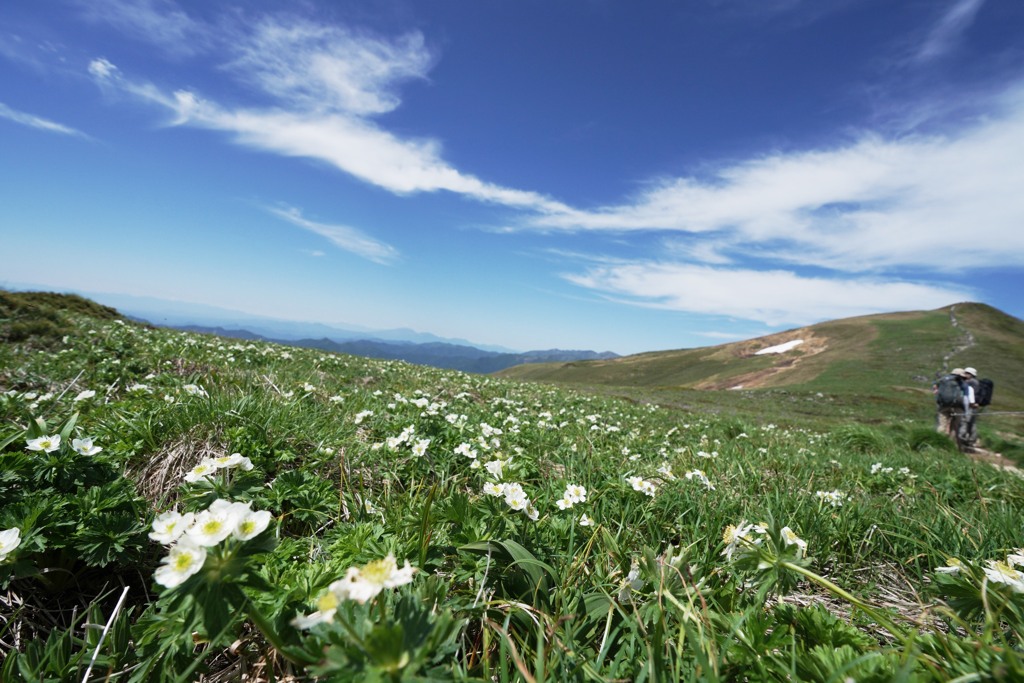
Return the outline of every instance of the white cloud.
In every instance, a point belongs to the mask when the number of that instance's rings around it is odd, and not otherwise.
[[[324,25],[301,19],[293,19],[286,22],[265,18],[257,24],[254,31],[235,46],[238,56],[229,66],[244,81],[251,83],[293,109],[309,112],[342,112],[356,116],[368,116],[392,111],[401,103],[393,88],[404,80],[425,79],[433,60],[421,34],[414,32],[389,40],[359,34],[344,27]]]
[[[88,138],[89,136],[78,130],[50,120],[13,109],[0,102],[0,117],[22,125],[44,131],[79,137]]]
[[[388,41],[336,27],[320,27],[302,19],[264,18],[250,34],[231,33],[220,36],[236,56],[227,67],[239,80],[257,88],[256,96],[272,105],[223,105],[184,89],[170,94],[146,81],[128,78],[106,59],[95,59],[88,70],[99,83],[117,88],[136,97],[164,107],[173,113],[172,125],[187,125],[231,133],[236,143],[272,153],[321,160],[365,182],[399,194],[446,190],[485,202],[542,212],[567,211],[569,207],[538,193],[496,185],[459,171],[443,159],[440,143],[432,139],[401,138],[381,128],[370,117],[392,110],[400,104],[393,87],[404,80],[423,78],[433,59],[416,32]]]
[[[392,246],[376,240],[357,229],[342,225],[335,225],[316,222],[304,218],[299,209],[292,207],[267,209],[273,214],[296,226],[324,237],[337,247],[377,263],[386,265],[395,261],[399,255],[398,251]],[[324,253],[313,251],[311,255],[321,257]]]
[[[117,67],[107,59],[102,57],[93,59],[88,66],[88,73],[98,79],[108,79],[114,77]]]
[[[689,233],[686,250],[707,254],[717,262],[745,256],[769,257],[793,264],[815,265],[851,272],[880,271],[904,265],[949,271],[983,266],[1024,264],[1024,163],[1024,89],[1016,88],[997,101],[987,117],[950,133],[889,139],[869,134],[843,147],[772,154],[722,167],[710,178],[683,177],[663,179],[627,203],[586,210],[553,212],[528,219],[524,225],[537,229],[622,231],[655,230]]]
[[[886,311],[932,309],[972,298],[967,290],[901,281],[868,278],[838,279],[804,276],[785,270],[758,271],[738,268],[728,269],[677,263],[636,262],[628,264],[594,266],[583,272],[562,275],[566,280],[626,303],[660,309],[732,317],[761,322],[771,326],[808,324],[824,320]]]
[[[77,4],[86,19],[95,23],[104,23],[137,40],[156,45],[169,54],[179,56],[189,56],[207,49],[209,36],[207,26],[194,20],[169,0],[78,0]]]
[[[971,25],[985,0],[955,0],[929,30],[923,41],[916,49],[912,57],[912,61],[920,63],[930,61],[943,56],[954,48],[958,39]]]

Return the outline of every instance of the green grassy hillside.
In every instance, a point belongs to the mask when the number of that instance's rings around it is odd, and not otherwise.
[[[497,373],[504,378],[577,386],[644,399],[794,419],[810,416],[823,421],[835,416],[873,422],[904,418],[928,422],[934,411],[930,390],[937,375],[956,366],[973,366],[996,383],[995,401],[984,421],[994,430],[1007,436],[1024,434],[1024,421],[1010,412],[1024,411],[1024,322],[983,304],[963,303],[937,310],[874,315],[832,321],[746,341],[702,348],[646,353],[611,360],[519,366]],[[755,355],[756,351],[794,340],[804,341],[786,353]]]
[[[759,356],[739,374],[729,371],[767,341],[683,353],[705,361],[704,373],[679,371],[677,385],[636,387],[631,400],[561,387],[137,325],[86,301],[49,295],[16,295],[0,301],[0,681],[256,682],[410,681],[525,682],[674,681],[1024,681],[1024,477],[959,455],[949,440],[902,412],[865,426],[882,403],[858,394],[856,368],[872,372],[879,346],[903,349],[905,365],[885,369],[915,393],[915,340],[945,338],[941,314],[910,314],[840,322],[800,332],[809,340],[792,367]],[[954,309],[959,328],[975,336],[965,361],[983,367],[975,353],[1005,353],[1010,373],[1019,324],[981,306]],[[800,392],[785,386],[730,390],[691,388],[774,370],[805,376]],[[843,348],[848,365],[809,370],[825,353]]]

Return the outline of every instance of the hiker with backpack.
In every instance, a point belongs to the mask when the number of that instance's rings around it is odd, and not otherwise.
[[[957,441],[961,451],[968,451],[973,450],[977,440],[975,425],[980,405],[980,383],[976,376],[978,372],[972,367],[963,368],[964,385],[963,408],[963,415],[960,421],[957,434]]]
[[[956,368],[948,374],[941,377],[934,386],[937,406],[937,430],[955,440],[960,452],[969,452],[975,449],[977,441],[976,422],[980,409],[991,402],[994,384],[988,379],[977,380],[977,370],[972,367],[967,368]]]
[[[937,431],[946,435],[952,439],[957,441],[963,409],[964,385],[964,369],[956,368],[949,373],[941,377],[932,388],[936,396],[937,412]]]

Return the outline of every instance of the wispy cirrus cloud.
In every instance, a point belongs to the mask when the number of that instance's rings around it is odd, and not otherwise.
[[[444,160],[440,143],[434,139],[400,137],[379,126],[372,117],[392,110],[400,104],[395,88],[405,81],[425,78],[434,58],[417,31],[389,39],[356,32],[344,27],[317,25],[299,16],[266,16],[252,28],[218,33],[222,51],[231,55],[223,65],[238,81],[251,87],[253,98],[265,103],[244,105],[219,103],[191,90],[166,91],[143,79],[127,76],[105,58],[94,59],[88,70],[98,82],[163,107],[172,114],[172,125],[189,126],[225,132],[236,144],[280,155],[320,160],[356,178],[397,194],[448,191],[484,202],[537,211],[564,211],[569,207],[539,193],[501,186],[460,171]]]
[[[265,17],[233,47],[236,54],[228,66],[239,78],[294,109],[307,112],[344,113],[354,116],[365,117],[393,111],[400,103],[396,88],[407,80],[424,80],[435,59],[420,32],[411,32],[386,40],[342,26],[321,24],[299,17],[284,19]]]
[[[665,235],[660,259],[592,259],[592,263],[564,273],[564,279],[601,296],[630,305],[702,314],[731,316],[772,326],[805,324],[824,319],[896,310],[931,309],[976,297],[970,288],[945,282],[949,275],[987,266],[1018,267],[1024,263],[1024,197],[1019,189],[1024,183],[1024,88],[1017,86],[992,99],[987,116],[941,134],[889,138],[866,134],[844,146],[766,155],[719,167],[712,175],[660,179],[628,202],[593,209],[531,217],[528,222],[534,229],[613,232],[643,231]]]
[[[1018,86],[996,98],[987,116],[945,133],[888,139],[869,133],[844,146],[760,156],[721,167],[706,177],[689,176],[660,179],[629,201],[588,210],[577,209],[535,216],[523,222],[526,227],[543,230],[596,231],[656,231],[689,235],[684,247],[717,262],[755,257],[846,272],[884,271],[899,266],[949,272],[995,264],[1018,266],[1024,263],[1024,201],[1024,164],[1024,87]]]
[[[911,61],[917,63],[928,62],[943,56],[955,48],[959,38],[971,25],[974,21],[985,0],[953,0],[934,24],[929,27],[922,40],[911,53]]]
[[[343,225],[322,223],[310,220],[304,217],[299,209],[292,207],[271,207],[268,211],[291,224],[316,234],[328,240],[336,247],[383,265],[394,263],[399,257],[399,251],[392,246],[374,239],[357,229]],[[322,256],[324,252],[314,251],[311,255]]]
[[[190,56],[207,50],[211,43],[210,26],[195,20],[170,0],[76,0],[80,13],[87,21],[109,25],[123,34],[157,46],[168,54],[179,57]]]
[[[280,13],[228,29],[205,24],[203,30],[218,54],[216,71],[245,86],[234,101],[212,99],[198,90],[173,90],[121,72],[110,61],[95,59],[89,70],[99,83],[165,109],[172,124],[218,131],[236,144],[273,154],[319,160],[355,178],[398,195],[443,191],[521,211],[505,225],[517,230],[614,233],[623,237],[638,231],[664,237],[662,260],[618,260],[564,274],[566,281],[632,305],[741,317],[770,324],[801,323],[837,315],[940,306],[971,296],[964,288],[928,284],[927,276],[983,266],[1024,264],[1024,165],[1024,88],[1019,83],[976,107],[985,115],[952,127],[896,136],[867,131],[831,145],[792,152],[767,152],[719,165],[710,172],[653,179],[635,196],[597,207],[572,207],[545,194],[493,184],[448,163],[438,139],[403,136],[388,130],[380,117],[401,105],[400,87],[427,79],[437,58],[418,31],[387,38]],[[980,9],[982,0],[958,0],[920,43],[916,54],[931,60],[951,49]],[[370,237],[346,227],[314,223],[293,210],[279,216],[327,238],[340,247],[382,263],[394,257]],[[920,282],[895,275],[909,268],[922,275]]]
[[[647,261],[594,265],[582,272],[563,274],[565,279],[614,300],[644,307],[711,315],[728,316],[760,322],[770,326],[807,324],[826,319],[897,310],[931,309],[971,298],[969,290],[904,281],[868,278],[833,278],[801,275],[795,272],[781,269],[757,270],[742,268],[722,268],[690,264]]]
[[[89,138],[90,136],[74,128],[31,114],[13,109],[3,103],[0,103],[0,118],[6,119],[15,123],[39,130],[43,131],[84,138]]]

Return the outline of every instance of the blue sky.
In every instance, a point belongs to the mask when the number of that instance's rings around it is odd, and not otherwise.
[[[960,301],[982,301],[1024,318],[1024,4],[1016,0],[509,0],[226,2],[154,0],[5,0],[0,12],[0,284],[157,297],[288,319],[379,328],[402,327],[516,349],[586,348],[624,353],[709,345],[850,315],[936,308]]]

